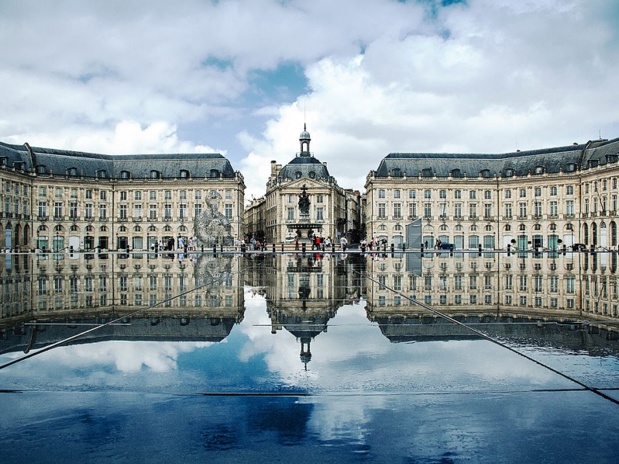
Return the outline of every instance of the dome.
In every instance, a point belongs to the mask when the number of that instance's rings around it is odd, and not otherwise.
[[[304,129],[301,133],[299,137],[300,140],[311,140],[310,134],[309,133],[306,129],[306,124],[304,124]]]

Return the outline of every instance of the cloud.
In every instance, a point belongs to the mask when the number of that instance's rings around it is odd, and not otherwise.
[[[282,150],[282,138],[293,144],[302,125],[304,108],[316,158],[327,162],[331,172],[342,186],[361,188],[366,174],[377,167],[381,158],[391,152],[479,152],[494,153],[561,145],[597,138],[598,134],[614,137],[619,135],[619,111],[612,104],[619,96],[619,89],[610,82],[618,72],[617,26],[592,16],[595,9],[607,4],[575,1],[514,2],[478,0],[440,10],[433,21],[414,25],[406,36],[385,33],[367,43],[364,55],[328,56],[308,65],[306,71],[311,91],[292,104],[281,108],[264,131],[265,145],[251,152],[252,164],[257,165],[268,156],[286,164],[293,156],[293,149]]]
[[[305,121],[312,136],[312,150],[343,187],[363,188],[365,177],[389,152],[498,152],[554,146],[619,135],[618,89],[615,82],[619,69],[619,9],[609,0],[545,0],[541,1],[473,0],[463,2],[368,0],[318,1],[234,0],[213,3],[193,0],[139,2],[62,0],[51,3],[6,1],[0,5],[0,121],[0,141],[113,153],[208,150],[226,153],[235,168],[245,172],[248,198],[263,195],[272,159],[284,165],[298,152],[298,135]]]

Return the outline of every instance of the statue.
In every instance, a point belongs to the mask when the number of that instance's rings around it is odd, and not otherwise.
[[[299,196],[299,200],[298,204],[300,212],[305,215],[309,215],[309,209],[310,205],[309,196],[307,195],[305,183],[302,188],[302,192]]]

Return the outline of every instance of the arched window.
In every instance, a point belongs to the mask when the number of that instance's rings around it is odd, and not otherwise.
[[[188,170],[183,169],[181,170],[180,171],[180,178],[184,179],[188,179],[190,176],[190,174]]]
[[[542,166],[536,166],[535,169],[535,174],[543,174],[544,172],[544,167]]]

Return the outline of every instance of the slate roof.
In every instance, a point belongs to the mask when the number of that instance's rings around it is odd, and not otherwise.
[[[320,162],[319,160],[312,156],[305,156],[301,155],[294,158],[286,165],[282,168],[278,175],[283,179],[298,179],[302,178],[323,179],[328,180],[330,176],[327,166]]]
[[[111,155],[90,153],[37,147],[29,147],[25,145],[12,145],[0,142],[0,158],[7,158],[7,165],[11,167],[16,160],[24,163],[24,170],[31,172],[37,172],[37,165],[41,174],[43,165],[46,174],[63,175],[67,174],[68,170],[74,168],[76,177],[100,177],[103,171],[108,178],[120,178],[123,171],[128,172],[130,177],[135,179],[146,178],[151,178],[151,171],[158,171],[161,178],[173,178],[181,176],[181,170],[187,171],[190,177],[215,177],[234,178],[235,173],[229,161],[223,155],[216,153],[155,154]]]
[[[616,162],[619,154],[619,138],[609,141],[596,141],[568,146],[526,151],[522,151],[498,154],[464,154],[442,153],[392,153],[384,157],[375,173],[376,177],[400,176],[415,177],[447,177],[451,175],[458,178],[458,169],[460,176],[477,177],[481,174],[485,177],[504,176],[502,177],[521,176],[543,172],[548,173],[568,172],[579,169],[586,169],[597,163],[601,165],[610,162]]]

